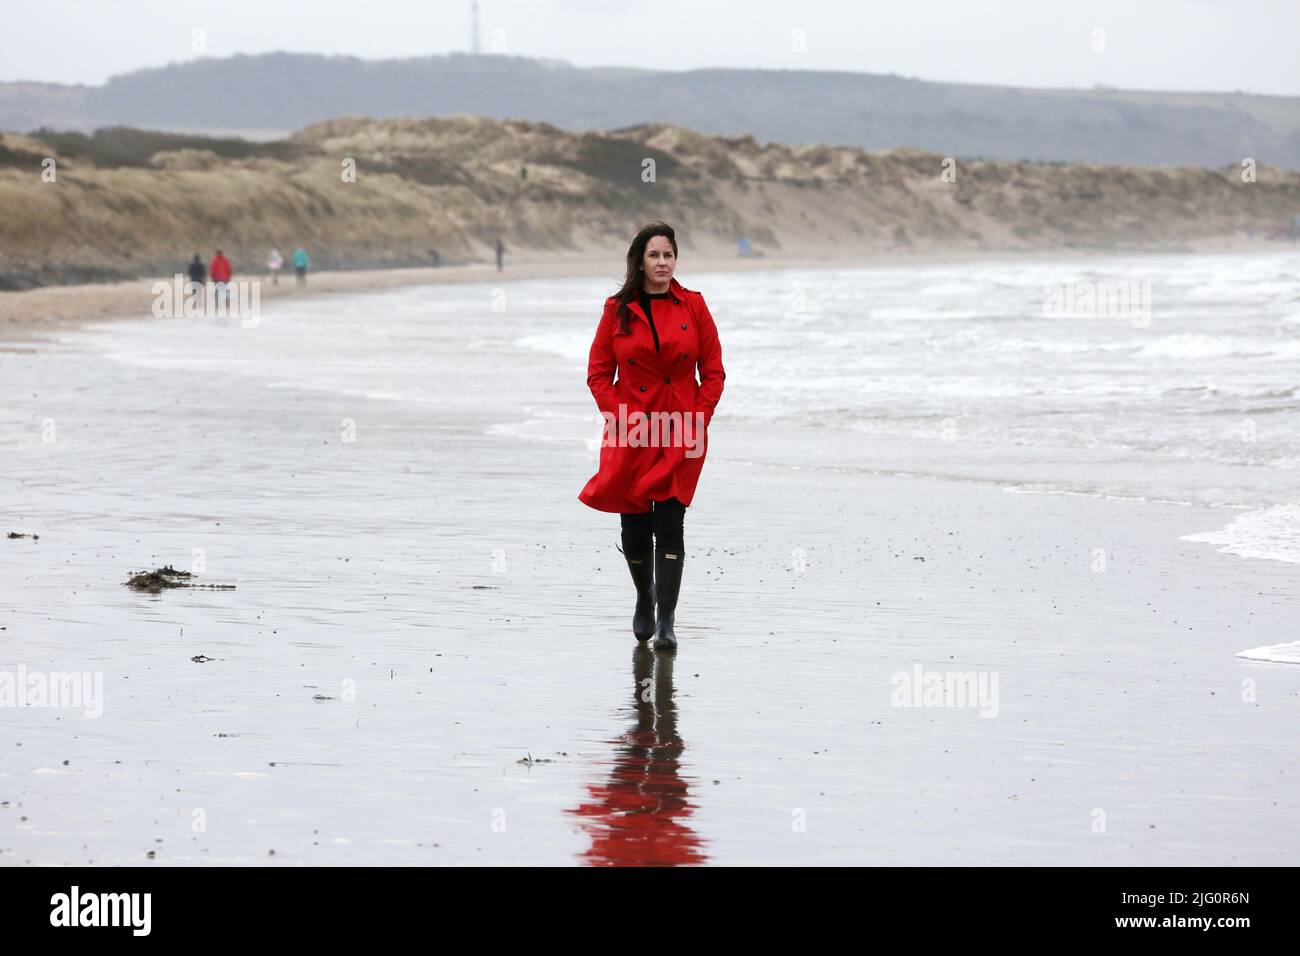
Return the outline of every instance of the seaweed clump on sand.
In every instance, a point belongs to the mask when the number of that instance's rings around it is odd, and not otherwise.
[[[219,590],[234,590],[237,586],[224,584],[195,584],[185,580],[192,577],[191,572],[181,571],[169,565],[151,571],[134,573],[125,584],[132,589],[156,594],[167,588],[201,588]]]
[[[160,593],[163,589],[189,586],[188,582],[180,579],[187,579],[192,576],[189,572],[176,570],[170,564],[152,571],[133,573],[125,584],[132,589],[154,593]]]

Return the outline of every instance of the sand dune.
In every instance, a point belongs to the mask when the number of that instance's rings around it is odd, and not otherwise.
[[[51,135],[50,141],[5,134],[0,143],[0,289],[171,274],[194,252],[224,247],[240,273],[260,272],[268,247],[308,246],[318,267],[338,269],[428,266],[436,249],[443,263],[485,262],[499,236],[512,256],[602,254],[622,245],[639,222],[661,217],[677,224],[684,250],[695,255],[734,255],[743,236],[755,255],[820,256],[922,249],[946,253],[983,250],[1186,249],[1189,242],[1275,229],[1300,213],[1300,174],[1259,167],[1256,182],[1242,183],[1241,169],[1159,168],[997,162],[955,163],[955,181],[943,180],[944,156],[910,150],[870,153],[854,148],[760,144],[749,136],[719,137],[654,123],[606,133],[569,132],[544,123],[456,117],[419,120],[338,119],[310,126],[286,140],[261,144],[120,130],[90,138]],[[42,181],[45,158],[54,159],[55,181]]]

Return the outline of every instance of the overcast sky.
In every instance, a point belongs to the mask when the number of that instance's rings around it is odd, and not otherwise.
[[[1138,89],[1246,91],[1300,96],[1300,0],[988,0],[639,0],[481,0],[479,20],[483,51],[561,59],[580,66],[629,65],[675,70],[711,67],[834,70],[896,74],[923,79],[1043,87],[1091,87],[1097,84]],[[99,84],[112,74],[194,58],[284,50],[385,58],[469,50],[471,15],[467,0],[5,0],[0,39],[0,79]],[[202,53],[195,52],[195,30],[201,30]]]

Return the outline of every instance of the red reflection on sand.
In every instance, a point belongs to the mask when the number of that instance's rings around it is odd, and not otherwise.
[[[613,765],[607,782],[587,785],[591,800],[565,812],[578,815],[592,842],[580,859],[589,865],[612,866],[674,866],[707,862],[701,839],[686,822],[695,807],[688,798],[688,783],[678,774],[684,743],[676,731],[676,712],[672,691],[672,655],[655,655],[645,647],[638,647],[634,655],[635,695],[635,723],[630,730],[610,742],[616,746]]]

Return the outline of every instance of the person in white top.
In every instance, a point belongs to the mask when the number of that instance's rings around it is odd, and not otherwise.
[[[267,262],[267,266],[272,278],[272,285],[278,284],[278,279],[284,260],[277,248],[272,248]]]

